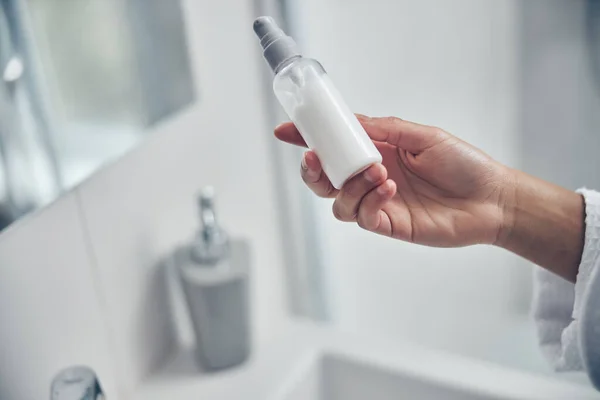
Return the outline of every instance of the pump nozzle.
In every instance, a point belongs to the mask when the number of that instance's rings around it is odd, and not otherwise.
[[[264,50],[264,57],[273,71],[277,72],[280,67],[286,62],[291,59],[296,58],[301,56],[296,43],[293,38],[285,34],[272,17],[264,16],[258,18],[254,21],[253,28],[260,41],[261,45]]]
[[[227,235],[220,227],[217,222],[214,203],[215,191],[213,187],[207,186],[201,192],[198,201],[201,223],[202,221],[202,228],[198,237],[192,249],[192,256],[198,263],[205,264],[214,264],[226,257],[229,249],[229,240]]]

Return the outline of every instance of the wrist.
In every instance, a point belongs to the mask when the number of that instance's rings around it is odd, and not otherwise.
[[[520,172],[506,166],[502,166],[503,170],[501,176],[499,187],[500,194],[498,202],[498,212],[500,216],[500,221],[496,235],[496,239],[493,245],[504,248],[509,240],[516,225],[517,212],[519,177]]]
[[[519,171],[507,169],[503,189],[503,200],[501,206],[502,223],[497,236],[496,245],[519,255],[557,274],[570,281],[575,282],[583,248],[585,229],[585,208],[582,196],[574,192],[541,180]]]

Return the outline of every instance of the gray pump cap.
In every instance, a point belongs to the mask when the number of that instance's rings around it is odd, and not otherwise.
[[[274,72],[277,72],[281,65],[293,58],[301,56],[296,43],[293,38],[285,34],[272,17],[263,16],[258,18],[254,21],[253,28],[260,41],[261,45],[264,50],[264,57]]]

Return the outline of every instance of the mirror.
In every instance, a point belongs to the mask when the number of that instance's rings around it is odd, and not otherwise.
[[[78,1],[48,0],[0,0],[0,158],[0,229],[29,212],[45,205],[87,178],[102,165],[125,154],[144,139],[153,125],[195,101],[195,95],[180,1],[146,0],[100,0]]]

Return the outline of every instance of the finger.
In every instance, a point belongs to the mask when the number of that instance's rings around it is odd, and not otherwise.
[[[385,212],[382,209],[387,202],[393,197],[397,189],[395,182],[391,180],[387,180],[375,189],[369,192],[363,199],[359,207],[357,219],[358,225],[364,229],[387,236],[392,236],[393,233],[391,217]]]
[[[274,131],[275,137],[280,140],[287,143],[293,144],[298,146],[307,147],[307,145],[294,124],[291,122],[285,122],[276,127]]]
[[[376,118],[355,114],[371,138],[373,140],[388,143],[416,154],[417,154],[443,140],[450,135],[439,128],[423,125],[393,117]],[[307,147],[298,130],[292,122],[286,122],[275,128],[275,135],[279,140],[302,147]]]
[[[333,206],[333,213],[337,219],[348,222],[356,220],[359,205],[364,196],[372,190],[387,180],[387,170],[383,165],[378,163],[371,166],[363,172],[352,178],[345,183],[337,196]]]
[[[423,125],[393,117],[373,118],[357,114],[357,117],[373,141],[386,142],[415,154],[417,154],[445,139],[449,134],[438,128],[430,126]]]
[[[307,151],[304,155],[301,164],[301,175],[303,180],[310,189],[318,196],[328,198],[333,198],[338,194],[338,190],[334,188],[322,169],[321,164],[316,154],[312,151]]]

